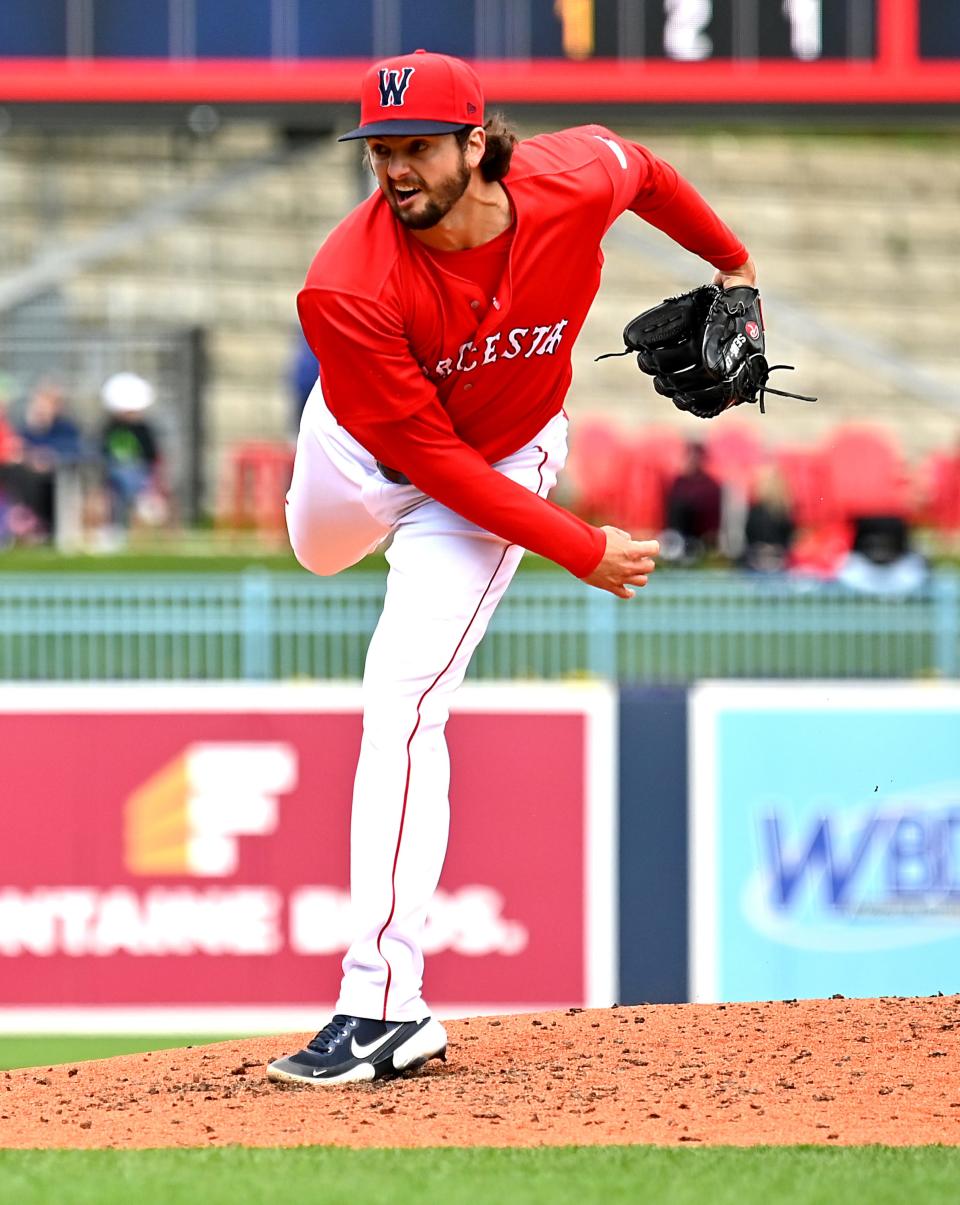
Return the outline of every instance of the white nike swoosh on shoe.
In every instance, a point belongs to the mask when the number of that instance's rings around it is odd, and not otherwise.
[[[375,1041],[365,1046],[358,1044],[356,1037],[353,1037],[351,1043],[351,1051],[354,1057],[363,1059],[373,1054],[398,1032],[401,1026],[397,1026]]]

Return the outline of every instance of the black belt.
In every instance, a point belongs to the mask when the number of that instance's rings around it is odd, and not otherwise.
[[[402,485],[407,485],[411,484],[410,479],[402,473],[378,461],[376,461],[377,467],[382,476],[387,480],[395,484]]]

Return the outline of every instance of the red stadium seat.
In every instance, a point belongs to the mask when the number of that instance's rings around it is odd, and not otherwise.
[[[578,514],[596,521],[613,522],[620,499],[622,471],[627,457],[626,440],[616,427],[607,420],[595,418],[578,422],[571,427],[568,469],[568,480],[573,492],[572,507]]]
[[[799,528],[810,528],[833,522],[838,518],[838,508],[832,493],[825,457],[820,450],[798,447],[783,447],[774,452],[774,461],[785,479],[790,494],[794,518]]]
[[[960,534],[960,452],[952,453],[937,452],[931,455],[922,463],[918,475],[918,487],[920,498],[917,520],[928,524],[943,534]]]
[[[753,429],[742,422],[724,422],[710,430],[707,443],[708,455],[706,469],[723,484],[734,487],[745,495],[749,495],[757,471],[769,458],[761,439]]]
[[[635,442],[632,448],[628,449],[621,467],[614,515],[616,524],[636,536],[654,535],[663,529],[665,518],[665,485],[670,479],[665,480],[663,470],[654,460],[644,454],[643,447]]]
[[[788,563],[791,570],[829,580],[835,576],[853,546],[854,536],[852,525],[843,521],[838,520],[821,524],[806,529],[800,533],[789,554]]]
[[[662,427],[644,427],[633,443],[634,454],[641,457],[658,471],[666,487],[682,472],[686,461],[686,451],[689,441],[676,428]]]
[[[911,508],[909,479],[900,452],[882,431],[863,426],[846,426],[835,431],[826,442],[824,450],[830,492],[837,505],[841,517],[848,519],[880,515],[908,516]]]
[[[229,492],[226,517],[230,526],[240,529],[254,529],[266,532],[279,532],[285,528],[284,500],[292,477],[294,449],[287,443],[263,441],[245,441],[235,445],[230,451]]]

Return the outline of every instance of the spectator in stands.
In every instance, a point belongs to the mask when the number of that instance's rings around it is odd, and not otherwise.
[[[687,445],[684,468],[667,489],[665,501],[667,530],[661,538],[662,555],[669,556],[668,550],[674,550],[673,558],[691,564],[703,558],[705,554],[716,549],[721,520],[722,488],[719,482],[705,467],[707,449],[699,443],[692,442]]]
[[[47,379],[40,381],[28,399],[19,432],[22,444],[23,458],[39,470],[47,470],[63,464],[76,464],[85,457],[84,441],[79,425],[66,411],[65,393],[59,383]]]
[[[167,513],[159,485],[160,451],[154,428],[145,415],[155,401],[155,390],[149,382],[134,373],[121,372],[109,377],[101,391],[101,398],[108,415],[100,434],[100,446],[113,526],[118,531],[125,531],[136,520],[143,519],[150,525],[156,525],[158,512]]]
[[[13,516],[18,536],[40,538],[54,534],[57,481],[64,473],[76,470],[87,457],[87,449],[80,427],[66,411],[66,399],[62,387],[55,381],[44,379],[38,383],[28,398],[11,447],[10,460],[3,472],[5,492],[14,507]]]
[[[927,581],[928,565],[924,558],[910,548],[910,535],[907,521],[900,515],[876,515],[857,518],[854,522],[854,536],[853,547],[839,567],[837,580],[850,588],[878,594],[906,594],[921,587]]]
[[[744,529],[743,551],[740,562],[743,568],[760,573],[780,572],[785,569],[797,526],[791,512],[791,503],[785,478],[775,465],[767,464],[758,471],[752,500],[747,511]]]

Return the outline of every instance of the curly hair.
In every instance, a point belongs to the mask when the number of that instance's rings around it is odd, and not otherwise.
[[[483,126],[486,136],[486,148],[479,166],[483,179],[488,182],[496,182],[502,180],[508,173],[514,149],[518,141],[517,135],[507,123],[503,115],[496,113],[487,120]],[[471,129],[467,127],[455,134],[462,151],[465,148]]]

